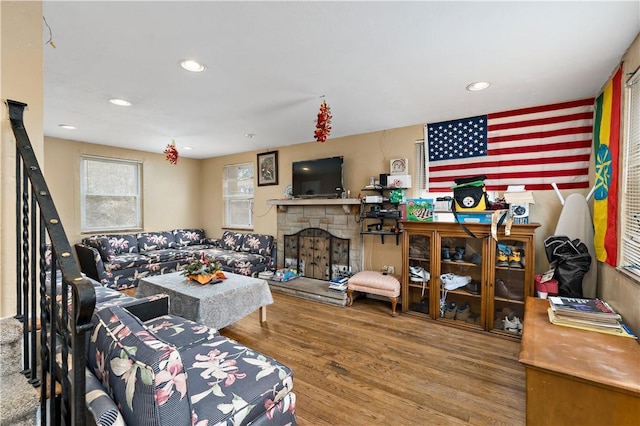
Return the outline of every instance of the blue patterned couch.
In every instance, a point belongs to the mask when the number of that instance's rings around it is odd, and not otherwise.
[[[94,328],[90,338],[85,375],[87,410],[97,425],[231,425],[268,425],[279,426],[296,424],[295,407],[296,398],[293,392],[293,372],[286,366],[221,335],[216,330],[168,313],[169,297],[163,294],[137,299],[105,287],[94,281],[97,302],[93,318]]]
[[[242,275],[253,275],[268,269],[274,269],[276,264],[276,242],[272,236],[254,233],[240,233],[225,231],[220,239],[205,238],[203,229],[176,229],[171,231],[100,235],[95,235],[83,238],[82,242],[75,245],[82,272],[106,286],[118,290],[136,287],[140,278],[148,276],[180,271],[190,262],[204,254],[214,258],[220,263],[223,270]]]

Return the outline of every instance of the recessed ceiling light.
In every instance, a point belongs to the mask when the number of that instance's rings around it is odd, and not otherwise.
[[[71,130],[76,129],[76,127],[72,125],[66,124],[59,124],[59,127],[66,129],[70,129]]]
[[[183,146],[183,149],[186,150],[191,150],[194,148],[187,146]]]
[[[491,84],[488,82],[484,81],[480,81],[478,82],[474,82],[465,87],[469,91],[479,91],[487,89]]]
[[[131,106],[132,104],[132,103],[128,101],[123,99],[122,99],[113,98],[109,99],[109,102],[115,105],[122,106]]]
[[[195,72],[201,72],[205,70],[206,66],[194,60],[184,60],[180,62],[180,64],[182,68],[188,71]]]

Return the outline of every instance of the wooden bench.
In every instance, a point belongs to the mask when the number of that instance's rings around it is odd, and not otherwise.
[[[388,297],[391,302],[392,311],[391,316],[397,316],[396,307],[400,291],[400,277],[396,275],[385,274],[375,271],[360,271],[349,278],[347,292],[347,306],[351,306],[353,302],[353,292],[356,291]]]

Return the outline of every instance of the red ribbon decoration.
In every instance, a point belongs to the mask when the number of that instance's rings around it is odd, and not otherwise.
[[[179,155],[178,151],[175,144],[175,141],[172,140],[172,143],[168,144],[164,152],[166,160],[170,162],[170,163],[174,165],[177,164]]]
[[[323,99],[317,117],[316,129],[314,134],[316,141],[321,142],[325,142],[327,139],[332,129],[331,124],[332,114],[331,116],[330,108]]]

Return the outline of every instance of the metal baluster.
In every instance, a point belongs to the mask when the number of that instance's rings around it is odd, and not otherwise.
[[[40,333],[40,413],[40,425],[47,425],[47,389],[46,382],[48,361],[47,348],[47,325],[49,320],[46,317],[47,313],[46,282],[46,273],[45,269],[46,263],[46,231],[44,218],[41,214],[40,221],[40,246],[41,250],[40,265],[40,322],[41,326]]]
[[[17,314],[15,318],[21,321],[24,318],[22,308],[22,299],[21,260],[19,254],[21,250],[20,240],[21,242],[21,212],[22,200],[21,196],[22,170],[23,163],[22,165],[21,157],[16,146],[16,228],[16,288],[17,296],[16,301],[17,305],[16,310]]]
[[[29,370],[28,343],[28,323],[29,311],[28,296],[29,274],[29,191],[30,185],[27,174],[23,175],[22,197],[23,201],[22,206],[22,251],[23,255],[22,268],[22,279],[23,325],[23,355],[23,368],[22,373],[28,377]]]

